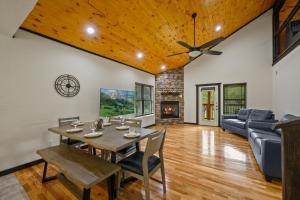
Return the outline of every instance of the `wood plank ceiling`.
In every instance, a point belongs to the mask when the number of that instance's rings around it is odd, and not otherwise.
[[[175,43],[178,39],[193,44],[193,21],[191,17],[193,12],[197,12],[198,16],[197,20],[196,45],[198,46],[215,38],[221,36],[228,36],[268,9],[271,8],[275,0],[158,0],[142,0],[142,1],[130,0],[39,0],[35,7],[21,26],[23,28],[63,42],[134,67],[151,73],[156,74],[161,72],[160,65],[166,65],[168,70],[180,67],[184,65],[188,62],[188,55],[185,54],[172,57],[166,57],[170,54],[187,50]],[[87,34],[85,28],[89,26],[95,27],[96,33],[92,36]],[[137,59],[136,54],[141,51],[145,56],[141,59]],[[221,25],[222,29],[218,32],[214,31],[217,25]]]

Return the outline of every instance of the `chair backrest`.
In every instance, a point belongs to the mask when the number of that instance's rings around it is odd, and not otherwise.
[[[69,125],[76,120],[78,120],[81,118],[78,116],[74,117],[62,118],[60,118],[58,120],[59,127],[67,125]]]
[[[125,124],[129,126],[134,127],[141,128],[142,126],[142,120],[134,119],[126,119]]]
[[[144,160],[148,160],[148,157],[153,155],[159,151],[160,155],[162,153],[164,144],[165,137],[166,131],[166,129],[165,129],[160,130],[160,131],[150,135],[148,138],[148,139],[144,155],[143,161],[144,163]]]

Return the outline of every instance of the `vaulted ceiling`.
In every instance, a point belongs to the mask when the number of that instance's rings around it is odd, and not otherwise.
[[[198,46],[220,36],[228,36],[253,19],[265,11],[272,7],[275,0],[140,0],[142,1],[133,0],[39,0],[35,7],[21,26],[23,28],[97,54],[137,68],[151,73],[156,74],[161,72],[160,66],[165,65],[170,69],[181,67],[185,65],[188,61],[188,55],[181,55],[170,57],[166,56],[170,54],[187,50],[179,45],[175,41],[181,40],[193,45],[193,21],[191,16],[194,11],[198,13],[196,28],[196,45]],[[94,27],[95,33],[91,35],[87,34],[86,27]],[[144,53],[144,57],[140,59],[135,56],[140,52]],[[214,31],[217,24],[223,28],[218,32]]]

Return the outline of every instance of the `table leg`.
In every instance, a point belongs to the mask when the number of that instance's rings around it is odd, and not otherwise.
[[[111,191],[112,199],[115,199],[116,197],[116,188],[115,184],[116,184],[115,178],[116,180],[115,174],[113,175],[108,179],[110,179]],[[116,163],[116,154],[115,152],[111,152],[111,161],[112,163]]]
[[[114,200],[116,195],[114,194],[116,194],[114,190],[115,190],[115,180],[114,182],[115,175],[113,175],[107,179],[107,189],[109,200]]]

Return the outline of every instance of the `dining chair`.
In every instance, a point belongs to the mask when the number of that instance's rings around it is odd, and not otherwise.
[[[122,172],[129,176],[132,176],[143,181],[144,181],[144,185],[146,200],[150,200],[149,181],[151,179],[157,181],[163,185],[163,192],[166,193],[166,186],[165,175],[163,155],[163,150],[166,132],[166,129],[159,130],[160,131],[150,135],[148,139],[146,147],[145,152],[139,151],[122,160],[118,163],[122,168],[121,172]],[[161,169],[161,173],[162,181],[157,180],[150,177],[159,169]],[[121,177],[118,181],[118,190],[120,187]],[[154,155],[158,152],[158,156]]]
[[[63,143],[68,144],[66,145],[71,145],[77,148],[84,149],[89,148],[89,152],[92,154],[96,155],[96,149],[88,146],[88,145],[80,141],[68,138],[64,139],[62,135],[60,135],[60,144]],[[72,124],[75,120],[80,120],[80,117],[78,116],[75,117],[61,118],[58,119],[59,127],[60,127]]]
[[[76,120],[80,120],[80,117],[78,116],[75,117],[61,118],[58,119],[58,121],[59,127],[66,126],[66,125],[70,125]],[[74,146],[79,144],[82,142],[68,138],[64,139],[62,135],[60,135],[60,143],[64,143],[70,145],[74,145]]]

